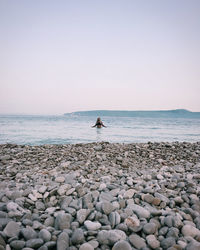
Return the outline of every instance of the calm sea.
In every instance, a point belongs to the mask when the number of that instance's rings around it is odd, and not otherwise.
[[[142,142],[156,142],[165,141],[169,142],[176,141],[180,141],[195,142],[200,141],[200,117],[191,118],[185,117],[164,117],[160,116],[152,117],[141,117],[103,116],[101,117],[107,128],[98,129],[90,127],[95,124],[97,116],[95,115],[84,116],[78,115],[43,116],[29,115],[0,115],[0,144],[9,143],[37,145],[48,144],[60,144],[83,143],[103,141],[123,143]]]

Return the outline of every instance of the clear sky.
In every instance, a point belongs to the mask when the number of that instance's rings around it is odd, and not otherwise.
[[[6,0],[0,0],[0,113],[60,114],[67,112],[98,109],[121,110],[159,110],[184,108],[194,111],[200,111],[200,0],[79,0]]]

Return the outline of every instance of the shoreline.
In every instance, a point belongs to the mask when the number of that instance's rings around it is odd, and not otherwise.
[[[171,248],[192,250],[200,248],[200,142],[174,142],[120,143],[95,142],[93,143],[65,144],[57,144],[33,146],[10,144],[0,144],[0,244],[5,248],[9,246],[13,249],[26,249],[68,249],[72,250],[81,249],[122,249],[138,249],[142,248],[159,249],[166,249]]]

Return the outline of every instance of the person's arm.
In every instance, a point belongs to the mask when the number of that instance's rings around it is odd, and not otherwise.
[[[92,128],[96,127],[98,125],[94,124],[96,125],[92,126]]]
[[[106,127],[103,123],[102,121],[102,126],[105,127]]]

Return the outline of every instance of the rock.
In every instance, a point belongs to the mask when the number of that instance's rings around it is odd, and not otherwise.
[[[102,209],[103,213],[107,215],[111,213],[113,211],[113,207],[112,203],[105,201],[103,202],[102,203]]]
[[[154,235],[148,235],[146,238],[147,243],[152,249],[156,249],[160,247],[160,242],[158,241]]]
[[[131,217],[129,217],[125,219],[125,223],[127,226],[131,231],[135,231],[136,228],[140,226],[140,222],[136,216],[135,217],[133,216]]]
[[[200,242],[195,241],[191,241],[189,244],[188,243],[185,249],[188,250],[199,250],[200,248]]]
[[[160,246],[164,249],[167,249],[171,247],[176,243],[175,238],[171,237],[169,237],[167,238],[162,240],[160,245],[162,245]]]
[[[45,209],[45,204],[44,203],[40,201],[36,201],[36,204],[35,202],[36,209],[38,209],[40,211],[44,211]]]
[[[86,209],[80,209],[77,213],[77,221],[81,224],[85,221],[88,215],[90,210]]]
[[[112,250],[132,250],[132,249],[131,245],[126,241],[123,240],[116,242],[113,247]]]
[[[32,239],[37,238],[37,233],[33,228],[29,227],[21,229],[21,233],[25,239],[25,240],[29,240]]]
[[[167,205],[170,201],[167,197],[157,192],[154,194],[155,197],[160,199],[161,201],[166,202]]]
[[[101,228],[101,224],[98,222],[93,222],[88,220],[84,222],[84,226],[88,229],[87,230],[91,231],[95,231]]]
[[[79,249],[80,250],[94,250],[94,247],[88,243],[85,243],[81,245]]]
[[[143,226],[143,230],[145,234],[154,234],[155,233],[157,228],[155,224],[153,223],[148,223]]]
[[[5,248],[6,246],[5,240],[4,239],[1,235],[0,233],[0,245]]]
[[[68,229],[70,228],[71,220],[72,220],[72,216],[70,214],[64,213],[60,212],[62,213],[58,213],[58,214],[55,221],[55,228],[59,230]]]
[[[83,243],[85,239],[84,237],[84,233],[82,229],[80,228],[78,229],[77,229],[73,232],[71,240],[73,242],[71,243],[75,245]]]
[[[44,240],[44,242],[47,242],[51,240],[51,235],[49,231],[45,229],[43,229],[39,232],[38,236],[40,236],[38,237]]]
[[[41,186],[38,191],[42,194],[44,194],[46,192],[47,188],[47,186]]]
[[[168,216],[166,216],[164,220],[165,225],[169,226],[167,227],[172,227],[174,223],[174,217],[170,215]]]
[[[13,221],[10,221],[6,226],[4,230],[3,231],[7,237],[11,238],[19,235],[20,231],[20,227],[19,224]]]
[[[145,200],[143,201],[147,201],[146,202],[151,204],[152,203],[154,199],[153,195],[149,194],[145,194],[143,198]]]
[[[126,235],[123,231],[116,229],[112,230],[107,230],[109,231],[104,230],[100,231],[97,236],[97,240],[100,244],[105,245],[111,245],[111,246],[116,243],[116,242],[120,240],[124,240],[126,239]]]
[[[66,232],[62,232],[58,237],[57,244],[57,250],[66,250],[69,246],[69,237],[67,233]]]
[[[134,204],[130,204],[128,207],[134,211],[132,212],[135,212],[138,216],[140,218],[149,218],[150,216],[150,212],[146,209],[138,205]]]
[[[134,189],[131,189],[127,190],[124,194],[124,198],[127,199],[131,199],[133,196],[135,192],[135,190]]]
[[[146,246],[145,240],[138,235],[137,234],[133,234],[129,236],[129,240],[130,242],[135,248],[140,249],[145,248]]]
[[[44,242],[42,239],[31,239],[26,242],[26,247],[27,247],[31,248],[36,249],[42,246]]]
[[[21,240],[15,240],[11,242],[10,245],[13,249],[19,249],[19,250],[23,249],[25,245],[25,241]]]
[[[121,218],[118,212],[114,211],[116,212],[111,212],[109,215],[109,220],[112,228],[113,228],[120,223]]]
[[[182,234],[185,236],[190,236],[194,238],[196,236],[200,236],[200,230],[191,225],[184,225],[182,228]]]
[[[55,182],[61,183],[65,182],[65,177],[61,176],[57,177],[56,176]]]
[[[103,201],[112,202],[114,199],[113,195],[109,192],[101,192],[100,196],[99,197],[99,201]]]

